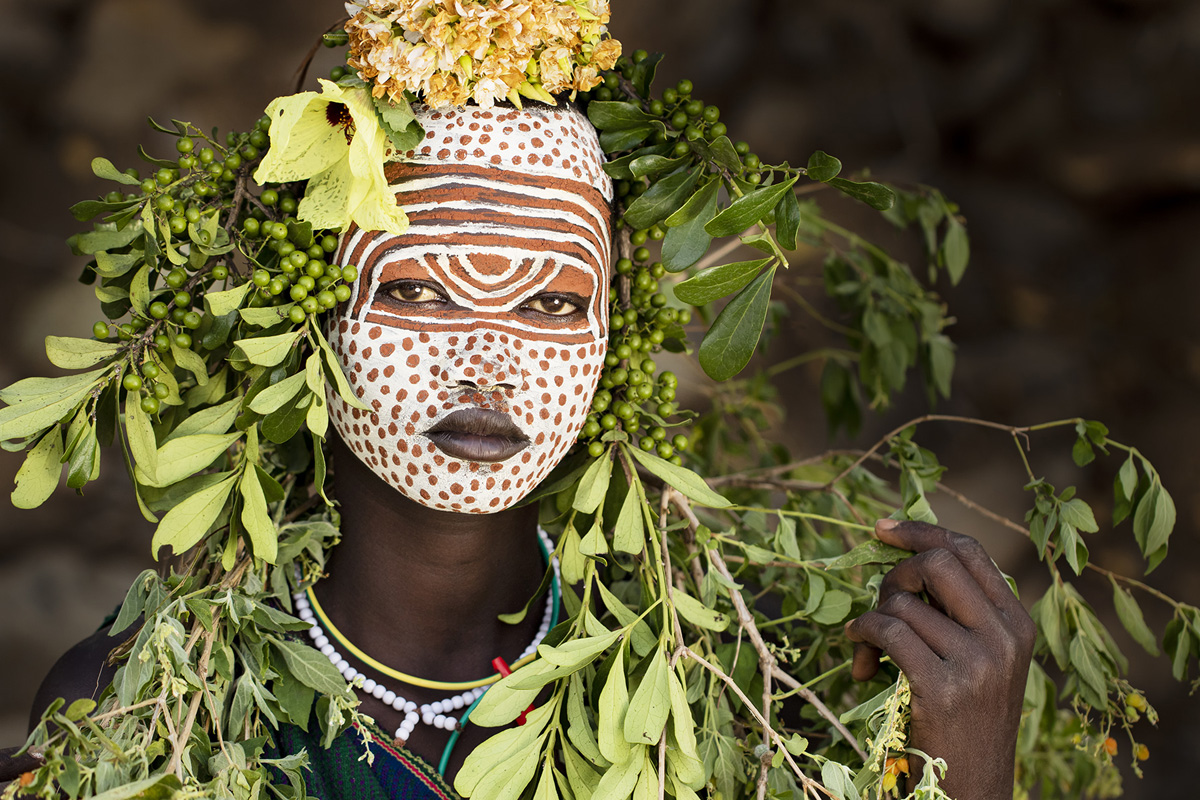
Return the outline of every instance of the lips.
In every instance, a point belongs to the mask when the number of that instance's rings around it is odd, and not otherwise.
[[[424,433],[442,452],[451,457],[478,462],[500,462],[514,456],[529,445],[529,439],[512,421],[507,415],[486,409],[470,408],[453,412]]]

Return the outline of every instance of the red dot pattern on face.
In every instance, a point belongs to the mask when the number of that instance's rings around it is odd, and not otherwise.
[[[361,271],[352,296],[329,326],[329,339],[354,391],[372,410],[354,409],[329,388],[331,422],[353,452],[381,478],[415,501],[439,510],[490,514],[512,506],[538,485],[574,444],[599,379],[607,329],[608,265],[611,236],[607,207],[611,191],[594,129],[574,111],[516,111],[469,109],[425,114],[422,123],[432,135],[401,165],[388,165],[389,180],[403,185],[398,197],[414,225],[402,238],[352,228],[343,235],[337,263],[355,263]],[[423,434],[450,414],[465,407],[488,409],[508,416],[530,441],[523,450],[502,462],[472,462],[447,454]],[[434,276],[460,310],[452,319],[434,309],[397,307],[383,287],[410,274],[388,264],[436,271],[414,273],[426,281]],[[570,326],[520,311],[533,294],[567,282],[591,301]],[[520,152],[522,164],[514,171],[494,159]],[[405,247],[430,254],[410,262],[398,260]],[[504,197],[503,212],[497,212],[496,197]],[[427,211],[422,198],[438,203]]]

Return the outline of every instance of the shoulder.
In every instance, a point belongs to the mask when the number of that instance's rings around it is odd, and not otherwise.
[[[57,698],[64,698],[68,704],[78,699],[87,698],[97,699],[102,691],[112,682],[117,667],[108,663],[109,653],[127,637],[128,631],[116,636],[109,636],[110,625],[106,625],[71,648],[53,665],[36,693],[30,715],[30,730],[38,723],[44,710]]]

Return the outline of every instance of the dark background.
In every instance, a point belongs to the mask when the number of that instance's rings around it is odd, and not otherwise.
[[[1159,467],[1180,511],[1171,556],[1153,580],[1181,600],[1200,604],[1194,567],[1200,512],[1196,451],[1200,441],[1200,333],[1195,310],[1200,291],[1200,3],[1182,0],[613,0],[615,34],[627,47],[668,52],[658,88],[685,76],[695,81],[697,96],[720,106],[733,137],[750,140],[766,162],[802,161],[819,148],[891,182],[935,184],[963,206],[973,241],[973,263],[960,287],[940,287],[959,321],[951,333],[960,347],[954,397],[937,410],[1020,424],[1081,415],[1106,421],[1115,439],[1138,446]],[[0,315],[0,384],[48,370],[40,342],[48,333],[87,335],[98,311],[63,240],[77,228],[66,207],[109,189],[90,174],[90,158],[103,154],[122,167],[136,164],[136,142],[165,155],[173,143],[146,130],[146,114],[244,130],[272,97],[291,91],[291,76],[309,43],[341,14],[340,2],[131,0],[8,0],[0,5],[0,232],[4,301]],[[150,530],[133,506],[120,460],[108,459],[102,480],[77,499],[66,490],[38,512],[0,511],[0,746],[22,740],[29,700],[42,674],[65,648],[92,630],[147,561]],[[1126,783],[1130,798],[1194,796],[1193,766],[1200,754],[1199,703],[1171,679],[1166,660],[1149,661],[1122,632],[1117,638],[1134,661],[1133,679],[1163,711],[1161,728],[1138,732],[1152,750],[1145,780]],[[947,483],[986,505],[1019,520],[1029,502],[1019,459],[1004,434],[943,425],[920,434],[951,468]],[[1050,435],[1034,440],[1033,467],[1061,488],[1075,483],[1103,518],[1110,506],[1112,461],[1078,472],[1070,462],[1070,437]],[[1035,594],[1046,580],[1027,543],[952,506],[938,505],[944,523],[983,538],[1003,568]],[[804,454],[828,447],[824,421],[813,402],[815,374],[795,370],[779,383],[790,419],[775,433]],[[1127,526],[1089,538],[1094,560],[1129,575],[1142,571]],[[914,391],[881,419],[869,419],[863,441],[928,408]],[[771,349],[780,358],[816,341],[818,331],[800,323]],[[1112,616],[1103,579],[1081,578],[1100,612]],[[21,457],[0,457],[0,485],[10,485]],[[1147,616],[1161,630],[1167,609],[1146,601]],[[834,212],[856,221],[870,217],[840,204]],[[818,274],[801,258],[796,274]]]

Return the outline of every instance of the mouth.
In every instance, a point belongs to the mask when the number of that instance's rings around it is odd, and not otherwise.
[[[529,439],[506,414],[479,408],[470,408],[453,412],[423,434],[448,456],[464,460],[487,463],[503,461],[515,455],[529,445]]]

